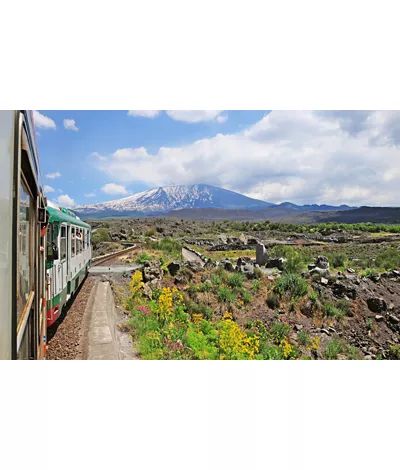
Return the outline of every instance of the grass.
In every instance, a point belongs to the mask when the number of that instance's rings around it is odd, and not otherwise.
[[[220,260],[225,258],[234,259],[241,257],[246,257],[255,258],[256,256],[255,250],[231,250],[229,251],[207,251],[205,252],[206,256],[210,258],[215,261],[220,261]],[[197,251],[201,251],[196,246]]]
[[[145,251],[143,251],[136,257],[135,262],[141,264],[145,263],[146,261],[150,261],[152,258],[152,256],[148,253]]]
[[[298,334],[298,340],[300,344],[304,346],[308,346],[308,345],[310,341],[310,336],[307,332],[303,331],[300,331]]]
[[[276,344],[280,344],[284,338],[286,338],[289,333],[291,328],[289,324],[282,322],[274,322],[271,326],[269,330],[269,334],[273,340]]]
[[[341,342],[334,338],[332,338],[327,344],[324,354],[324,357],[329,360],[334,360],[338,359],[338,355],[343,351],[343,347]]]
[[[331,303],[328,303],[323,306],[323,311],[326,316],[333,317],[337,319],[341,319],[346,315],[345,311],[339,308],[338,308]]]
[[[249,292],[245,291],[242,294],[242,299],[244,303],[244,304],[248,305],[247,304],[251,303],[253,297],[252,296]]]
[[[292,298],[299,298],[307,294],[308,290],[308,284],[305,279],[298,275],[294,273],[285,273],[276,280],[274,288],[275,292],[279,294],[281,297],[285,294]]]
[[[244,275],[240,273],[233,273],[229,275],[228,278],[227,282],[230,287],[235,288],[241,288],[246,279]]]
[[[217,292],[217,297],[219,302],[233,303],[236,299],[236,295],[235,294],[232,290],[227,287],[220,287]]]
[[[251,285],[251,289],[256,293],[258,293],[260,290],[262,286],[262,282],[260,280],[256,279],[252,281]]]

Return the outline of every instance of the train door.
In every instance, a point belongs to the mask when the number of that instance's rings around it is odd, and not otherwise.
[[[60,269],[59,277],[60,287],[59,289],[62,294],[66,290],[67,286],[68,278],[67,280],[68,274],[68,265],[67,246],[68,232],[68,228],[66,224],[61,224],[60,233],[60,258],[59,271]]]
[[[35,201],[27,179],[23,170],[21,169],[17,194],[18,194],[17,201],[18,206],[17,213],[17,229],[18,233],[17,240],[17,276],[16,280],[17,294],[16,324],[17,332],[16,344],[17,356],[20,359],[31,359],[35,358],[37,353],[36,348],[37,344],[35,331],[36,321],[38,314],[35,296],[39,291],[36,286],[37,277],[35,272],[37,265],[36,255],[37,251],[37,238],[35,228],[37,224],[36,218]],[[21,163],[23,168],[23,161],[26,157],[25,152],[21,151]]]

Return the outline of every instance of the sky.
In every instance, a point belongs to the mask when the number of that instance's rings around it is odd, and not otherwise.
[[[372,205],[400,206],[400,111],[56,111],[42,110],[34,112],[38,146],[45,189],[48,198],[66,207],[88,204],[122,198],[147,189],[170,184],[211,184],[242,193],[251,197],[275,203],[290,201],[297,204]]]

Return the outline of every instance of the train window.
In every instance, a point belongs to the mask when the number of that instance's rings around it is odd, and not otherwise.
[[[60,260],[62,261],[66,259],[67,245],[66,230],[66,226],[64,225],[61,226],[60,241]]]
[[[75,227],[72,227],[71,230],[71,257],[74,257],[75,255]]]
[[[81,228],[79,231],[79,251],[81,254],[83,247],[83,232]]]
[[[18,297],[17,322],[19,322],[26,304],[28,300],[30,293],[33,289],[31,273],[31,267],[33,266],[32,257],[33,253],[32,246],[34,242],[32,238],[31,230],[33,223],[33,200],[23,179],[21,179],[19,205],[19,223],[18,256],[19,273],[18,284]]]

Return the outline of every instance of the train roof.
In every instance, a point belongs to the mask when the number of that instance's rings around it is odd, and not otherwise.
[[[71,211],[65,208],[58,207],[52,204],[48,203],[47,207],[47,211],[50,215],[49,222],[54,222],[56,221],[61,223],[65,222],[85,228],[91,229],[90,225],[84,222]]]

